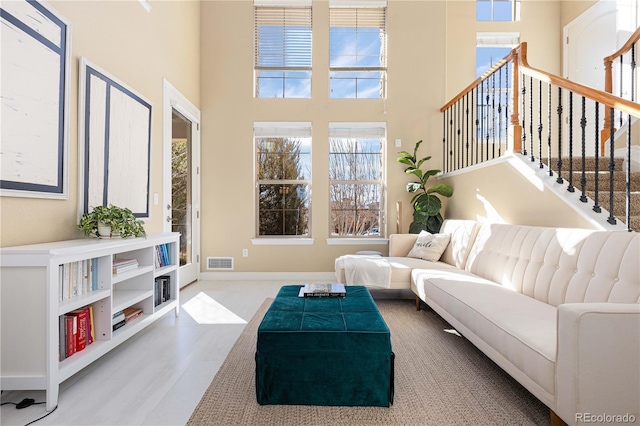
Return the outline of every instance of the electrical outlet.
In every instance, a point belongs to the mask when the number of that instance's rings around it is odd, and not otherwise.
[[[243,257],[248,257],[249,253],[248,249],[243,249],[242,252]]]

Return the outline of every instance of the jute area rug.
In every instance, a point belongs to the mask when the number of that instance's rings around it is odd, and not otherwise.
[[[212,425],[290,425],[295,426],[318,425],[549,425],[549,409],[503,371],[465,339],[459,336],[447,323],[431,310],[416,311],[413,300],[384,299],[375,300],[391,332],[392,345],[395,356],[395,398],[392,407],[335,407],[313,406],[261,406],[255,401],[255,356],[257,328],[272,300],[268,298],[245,328],[188,421],[187,426]],[[340,374],[337,366],[335,374]]]

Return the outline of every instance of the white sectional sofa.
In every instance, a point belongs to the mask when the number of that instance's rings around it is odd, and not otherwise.
[[[632,233],[481,223],[463,220],[446,220],[440,232],[451,234],[451,240],[439,261],[431,262],[406,257],[416,241],[416,234],[397,234],[390,237],[388,262],[391,270],[390,288],[410,288],[415,292],[417,308],[423,301],[552,410],[552,420],[557,421],[556,415],[567,424],[579,424],[597,420],[614,423],[632,419],[631,424],[640,424],[640,234]],[[336,259],[336,277],[346,284],[345,261]]]

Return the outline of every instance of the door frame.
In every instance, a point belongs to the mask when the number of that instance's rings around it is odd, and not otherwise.
[[[200,110],[196,107],[167,80],[163,78],[163,145],[162,149],[163,159],[163,178],[162,215],[163,231],[168,232],[172,231],[171,222],[166,221],[167,213],[166,206],[171,204],[171,190],[172,184],[171,180],[172,134],[172,114],[174,109],[193,123],[192,130],[191,151],[193,204],[192,213],[192,250],[195,260],[192,268],[181,267],[179,287],[181,287],[198,279],[200,274],[200,161]]]

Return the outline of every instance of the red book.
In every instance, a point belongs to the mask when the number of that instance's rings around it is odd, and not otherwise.
[[[76,350],[77,328],[77,319],[75,316],[65,315],[66,327],[66,334],[67,354],[67,358],[75,354]]]
[[[82,351],[86,347],[87,343],[87,334],[89,329],[88,325],[89,315],[89,308],[84,308],[79,310],[69,312],[69,315],[76,317],[77,328],[76,339],[76,352]]]

